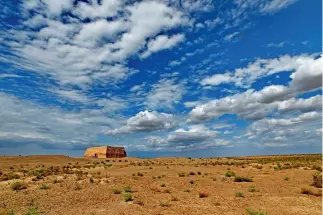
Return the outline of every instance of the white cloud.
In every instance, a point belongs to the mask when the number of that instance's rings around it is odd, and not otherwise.
[[[122,127],[112,130],[107,130],[104,134],[111,135],[115,135],[128,133],[141,132],[149,132],[154,131],[167,130],[173,128],[176,124],[175,120],[173,115],[164,113],[159,113],[154,111],[150,112],[146,110],[147,111],[142,111],[140,112],[135,116],[128,119],[126,125]]]
[[[44,106],[17,98],[4,93],[0,93],[0,117],[2,122],[0,125],[0,146],[9,144],[10,147],[17,147],[21,144],[35,143],[41,146],[51,145],[51,147],[79,147],[83,145],[95,144],[97,141],[97,136],[104,127],[106,129],[112,126],[117,126],[120,119],[114,119],[107,117],[99,110],[90,110],[84,109],[81,111],[69,111],[56,107]]]
[[[177,34],[172,36],[162,35],[157,36],[156,38],[149,41],[147,45],[147,49],[142,55],[143,58],[145,58],[151,55],[152,53],[167,49],[170,49],[183,41],[184,41],[185,37],[183,34]]]
[[[178,129],[170,133],[166,137],[154,136],[149,136],[145,138],[146,144],[144,145],[140,145],[142,150],[153,150],[157,151],[161,150],[174,151],[197,150],[200,149],[213,148],[221,146],[227,146],[231,143],[229,141],[222,139],[216,139],[216,131],[211,130],[203,125],[192,125],[187,127]]]
[[[211,20],[207,20],[204,22],[206,26],[210,29],[212,29],[216,27],[218,25],[223,23],[223,21],[220,17],[216,17],[218,18]]]
[[[286,42],[284,41],[277,44],[273,43],[268,44],[267,47],[272,47],[281,48],[285,46],[286,44]]]
[[[265,13],[273,13],[278,11],[289,6],[290,5],[296,2],[298,0],[272,0],[268,2],[260,8],[260,12]]]
[[[225,42],[226,41],[230,41],[236,38],[236,36],[240,34],[239,32],[236,32],[229,34],[224,37]]]
[[[161,79],[159,82],[152,86],[152,88],[147,97],[146,102],[147,107],[151,109],[160,109],[162,108],[173,109],[173,105],[181,102],[183,94],[186,92],[185,85],[183,82],[179,82],[174,79]]]
[[[304,91],[321,87],[322,83],[322,75],[323,61],[322,57],[316,58],[316,55],[304,55],[295,56],[283,55],[278,58],[268,59],[257,59],[254,63],[249,63],[247,67],[235,69],[233,72],[228,72],[224,73],[225,75],[217,80],[217,74],[213,76],[203,79],[202,84],[217,85],[224,83],[233,82],[236,86],[243,87],[248,87],[257,80],[261,78],[281,72],[287,71],[291,71],[295,72],[290,75],[292,80],[290,84],[292,88],[298,91]]]
[[[0,60],[31,71],[40,73],[44,75],[48,75],[59,84],[66,85],[76,85],[83,89],[95,83],[114,84],[123,80],[133,74],[134,70],[127,67],[127,59],[134,55],[139,56],[141,50],[146,46],[147,41],[151,41],[148,45],[150,53],[170,48],[184,39],[183,34],[179,33],[167,39],[166,44],[161,44],[162,36],[155,40],[150,39],[161,33],[168,36],[168,31],[183,26],[188,25],[189,21],[186,14],[173,5],[158,1],[145,1],[125,4],[125,1],[103,0],[100,4],[96,1],[87,2],[77,2],[74,6],[73,1],[54,0],[43,2],[39,0],[33,0],[22,3],[26,14],[21,17],[22,25],[12,28],[5,29],[3,34],[4,39],[0,44],[2,46],[9,46],[11,51],[10,55],[2,52]],[[74,18],[63,12],[69,12],[73,14]],[[87,18],[86,22],[80,21]],[[36,31],[29,29],[38,29]]]
[[[322,107],[322,95],[317,95],[306,99],[300,98],[299,99],[293,98],[289,100],[284,101],[278,104],[278,111],[282,113],[290,112],[295,111],[307,112],[309,111],[320,110]]]

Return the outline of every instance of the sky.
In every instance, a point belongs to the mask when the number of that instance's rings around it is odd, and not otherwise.
[[[86,147],[102,145],[124,146],[129,156],[151,157],[166,156],[181,156],[206,157],[303,153],[320,153],[322,149],[322,4],[320,0],[144,0],[18,0],[0,2],[0,110],[0,155],[62,154],[81,157]]]

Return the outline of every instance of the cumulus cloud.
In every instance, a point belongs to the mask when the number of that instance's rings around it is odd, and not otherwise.
[[[187,127],[178,129],[170,133],[166,137],[154,136],[150,136],[146,137],[146,144],[141,146],[142,149],[151,150],[161,150],[180,151],[201,149],[218,147],[219,146],[226,146],[230,144],[230,142],[226,140],[222,139],[216,139],[216,131],[211,130],[203,125],[192,125]]]
[[[145,58],[151,55],[152,53],[160,51],[160,50],[169,49],[173,47],[184,40],[184,38],[185,38],[183,34],[177,34],[172,36],[162,35],[157,36],[156,38],[149,41],[147,45],[147,50],[140,56],[143,58]]]
[[[148,54],[165,49],[169,49],[184,39],[183,34],[177,34],[171,37],[165,36],[169,30],[187,25],[189,21],[187,15],[176,6],[159,1],[145,1],[125,4],[125,1],[95,1],[85,2],[61,1],[48,1],[32,0],[23,2],[22,10],[26,16],[21,16],[21,25],[14,28],[8,27],[4,29],[3,39],[0,43],[1,47],[5,46],[11,48],[11,54],[2,53],[1,61],[12,64],[18,67],[44,75],[48,75],[58,83],[64,85],[75,85],[82,88],[90,86],[95,82],[102,82],[109,84],[124,80],[134,73],[132,68],[128,68],[126,60],[133,55],[139,56],[142,49],[148,46]],[[163,31],[165,35],[152,39]]]
[[[148,93],[147,98],[145,104],[146,102],[147,107],[151,108],[152,109],[160,109],[162,108],[173,109],[173,105],[179,103],[181,100],[184,93],[186,92],[185,87],[185,83],[176,81],[176,79],[161,79],[159,82],[153,85],[151,91]]]
[[[282,113],[284,113],[296,111],[307,112],[316,110],[320,110],[322,107],[322,95],[317,95],[306,99],[300,98],[299,99],[293,98],[292,99],[281,102],[278,105],[278,111]]]
[[[0,148],[4,143],[8,147],[15,147],[18,145],[8,145],[8,143],[35,143],[41,146],[44,144],[55,146],[56,144],[62,147],[79,147],[79,145],[85,146],[97,143],[97,136],[103,128],[107,128],[119,125],[118,120],[107,117],[100,110],[91,110],[85,109],[81,111],[69,111],[56,107],[43,106],[29,101],[22,100],[16,97],[4,93],[0,93],[0,117],[2,122],[0,126]]]
[[[256,81],[261,78],[281,72],[288,71],[294,71],[290,76],[292,80],[290,84],[292,88],[295,88],[295,90],[304,91],[321,87],[322,83],[322,74],[323,60],[321,56],[317,58],[317,55],[310,55],[302,54],[304,55],[295,56],[283,55],[278,58],[268,59],[257,59],[254,63],[249,63],[247,67],[243,68],[238,68],[231,72],[227,72],[223,74],[216,74],[212,76],[204,78],[201,82],[202,85],[218,85],[224,83],[233,83],[237,86],[242,87],[250,87],[250,85]]]
[[[150,112],[146,110],[147,111],[142,111],[140,112],[135,116],[128,119],[126,125],[122,127],[112,130],[108,130],[104,133],[110,135],[115,135],[128,133],[141,132],[149,132],[154,131],[167,130],[173,128],[176,124],[175,118],[172,114],[160,113],[154,111]]]
[[[322,120],[321,122],[322,114],[319,112],[307,112],[294,117],[277,119],[275,118],[266,118],[255,122],[251,124],[247,130],[245,135],[249,141],[257,141],[261,145],[273,147],[274,146],[287,146],[301,144],[321,144],[321,138],[317,131],[322,125]]]

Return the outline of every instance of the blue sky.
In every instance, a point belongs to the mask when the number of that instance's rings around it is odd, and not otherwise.
[[[321,153],[322,125],[322,76],[323,60],[321,56],[322,44],[322,0],[221,0],[217,1],[205,0],[128,1],[120,0],[81,1],[75,0],[28,0],[15,2],[11,1],[1,1],[0,31],[0,154],[10,155],[25,154],[63,154],[80,157],[86,147],[105,144],[125,146],[130,156],[195,156],[199,157],[299,153]]]

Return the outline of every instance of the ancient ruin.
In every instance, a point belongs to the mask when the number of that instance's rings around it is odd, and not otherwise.
[[[102,146],[100,147],[95,147],[87,148],[84,154],[84,157],[105,158],[122,158],[127,156],[126,152],[124,148],[124,147],[103,146]]]

